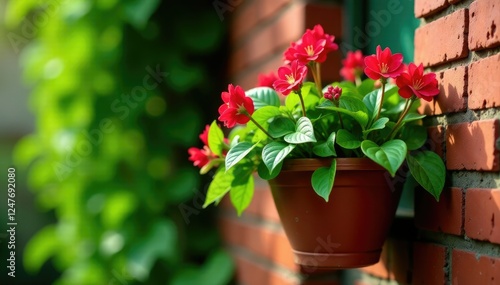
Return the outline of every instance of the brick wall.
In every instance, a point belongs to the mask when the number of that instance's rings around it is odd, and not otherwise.
[[[242,217],[237,217],[227,200],[221,204],[221,232],[236,261],[238,284],[354,284],[358,285],[379,284],[500,284],[500,163],[499,159],[500,138],[500,31],[496,30],[500,20],[500,2],[496,0],[415,0],[415,16],[421,19],[421,25],[415,33],[415,62],[424,64],[427,69],[437,72],[441,93],[435,101],[421,105],[420,111],[428,115],[429,146],[443,158],[449,171],[447,184],[439,203],[423,191],[415,191],[415,217],[396,220],[378,264],[360,269],[334,273],[310,279],[308,272],[294,264],[290,247],[282,229],[268,188],[265,183],[258,185],[252,204]],[[232,18],[230,69],[233,82],[249,89],[257,83],[257,74],[276,70],[281,65],[283,52],[290,42],[297,40],[306,28],[320,22],[328,33],[335,35],[340,43],[342,28],[342,6],[314,4],[290,0],[246,0],[233,11]],[[337,52],[325,65],[326,81],[337,80],[341,54]]]

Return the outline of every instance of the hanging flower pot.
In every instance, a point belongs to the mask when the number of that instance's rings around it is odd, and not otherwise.
[[[377,262],[401,193],[392,189],[388,183],[405,161],[415,181],[438,200],[444,186],[446,170],[441,157],[423,147],[427,139],[427,131],[420,121],[424,117],[416,112],[420,99],[428,101],[440,93],[435,73],[424,73],[423,64],[403,64],[403,55],[377,46],[375,55],[363,56],[360,52],[348,53],[341,73],[347,80],[333,83],[323,88],[320,67],[329,53],[338,49],[334,36],[326,33],[319,24],[305,32],[301,39],[291,45],[284,53],[285,65],[278,69],[277,76],[268,78],[273,88],[261,86],[245,91],[241,86],[229,84],[227,90],[221,93],[222,104],[219,108],[218,120],[231,130],[227,137],[216,120],[206,127],[200,138],[204,148],[189,148],[190,159],[203,175],[216,168],[206,196],[204,207],[218,202],[228,193],[237,213],[241,214],[251,202],[254,189],[254,173],[269,181],[278,212],[299,264],[323,270],[366,266]],[[305,81],[309,72],[314,82]]]
[[[332,159],[292,159],[286,160],[280,173],[277,177],[269,181],[272,193],[283,227],[293,249],[297,263],[305,267],[305,271],[310,271],[360,267],[370,265],[378,262],[383,244],[390,228],[402,190],[391,187],[386,170],[367,158],[338,158],[337,163],[337,169],[334,186],[330,194],[328,202],[316,194],[311,185],[311,176],[316,169],[330,166]]]

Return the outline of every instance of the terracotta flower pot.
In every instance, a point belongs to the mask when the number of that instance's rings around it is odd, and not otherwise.
[[[275,203],[283,226],[294,252],[297,263],[304,266],[305,270],[310,272],[337,269],[362,267],[378,262],[383,244],[390,228],[401,194],[401,189],[394,190],[390,183],[389,176],[383,168],[366,158],[338,158],[337,163],[337,170],[333,189],[327,202],[315,193],[311,186],[311,176],[314,170],[323,166],[328,167],[331,163],[331,159],[294,159],[285,161],[281,173],[274,179],[269,181]]]

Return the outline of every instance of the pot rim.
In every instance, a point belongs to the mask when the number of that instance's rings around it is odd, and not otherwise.
[[[331,163],[334,158],[295,158],[293,159],[285,159],[282,167],[281,171],[313,171],[320,167],[329,167]],[[335,158],[337,162],[337,171],[342,170],[358,170],[362,171],[367,170],[382,171],[386,171],[384,168],[368,158]]]

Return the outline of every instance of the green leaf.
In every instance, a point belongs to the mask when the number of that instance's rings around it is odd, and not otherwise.
[[[282,117],[278,117],[271,122],[268,130],[269,134],[275,138],[278,138],[283,136],[294,132],[295,130],[295,125],[293,121],[287,118]]]
[[[215,120],[214,120],[210,126],[208,134],[208,145],[210,149],[215,155],[222,156],[223,149],[224,145],[224,135],[221,129],[217,124]]]
[[[446,174],[446,169],[441,157],[435,153],[430,151],[423,151],[415,154],[408,154],[407,157],[408,165],[411,173],[417,182],[427,191],[434,196],[437,201],[439,201],[440,195],[444,187]]]
[[[324,157],[336,156],[335,144],[336,136],[335,132],[332,132],[326,141],[313,147],[313,153],[317,155],[317,156]]]
[[[126,18],[135,28],[139,29],[143,29],[146,25],[149,19],[153,13],[157,8],[161,0],[136,0],[134,1],[127,1],[125,6],[125,10]]]
[[[319,168],[314,171],[311,179],[311,183],[313,188],[315,192],[327,202],[328,202],[331,191],[334,183],[336,171],[336,160],[334,159],[330,167],[323,167]]]
[[[408,150],[414,150],[418,149],[424,145],[427,139],[427,133],[426,128],[420,125],[407,125],[402,128],[401,133],[401,139],[407,144]]]
[[[362,95],[368,94],[368,93],[373,91],[374,87],[375,81],[371,79],[366,79],[362,81],[362,82],[357,88],[358,92]]]
[[[220,200],[231,188],[232,181],[234,180],[234,176],[232,170],[225,172],[225,167],[222,167],[217,170],[215,175],[209,186],[203,207],[205,208],[212,203]]]
[[[300,99],[298,95],[294,93],[290,93],[287,97],[286,95],[285,103],[285,107],[286,106],[288,110],[292,111],[292,112],[296,110],[300,104]]]
[[[385,126],[389,121],[390,120],[386,117],[380,117],[376,122],[372,124],[370,128],[362,132],[365,134],[365,135],[371,132],[371,131],[383,129]]]
[[[236,164],[247,155],[257,146],[259,142],[253,145],[249,142],[241,142],[236,145],[230,149],[226,156],[225,163],[226,171]]]
[[[339,107],[336,107],[330,100],[326,100],[317,106],[318,109],[323,109],[340,112],[349,115],[359,123],[363,130],[365,129],[367,124],[369,120],[368,114],[368,110],[362,101],[356,97],[342,96],[339,103]]]
[[[397,171],[403,162],[405,158],[407,150],[406,144],[401,140],[396,139],[394,140],[388,141],[381,146],[378,145],[372,141],[368,140],[364,140],[361,144],[361,148],[364,154],[375,162],[387,169],[393,178]]]
[[[253,113],[252,118],[256,121],[266,130],[268,130],[269,124],[275,117],[280,116],[281,116],[281,113],[278,107],[272,106],[264,106],[257,110]],[[249,121],[247,125],[248,126],[255,129],[258,127],[251,121]]]
[[[337,144],[346,149],[357,149],[361,144],[361,143],[360,139],[348,131],[344,129],[340,129],[337,133],[337,136],[336,140]]]
[[[258,172],[259,177],[265,180],[275,179],[274,178],[280,173],[283,163],[284,162],[281,162],[274,168],[272,172],[271,173],[264,162],[263,162],[261,163],[260,163],[257,170]]]
[[[271,142],[264,147],[262,153],[262,159],[265,164],[270,172],[272,173],[275,168],[277,167],[279,163],[283,161],[290,152],[294,149],[296,145],[292,144],[288,145],[283,143],[277,142]]]
[[[309,118],[305,117],[300,117],[298,121],[297,120],[296,131],[293,133],[289,134],[284,137],[284,140],[289,143],[297,144],[311,142],[316,142],[316,139],[314,135],[314,131],[312,123]]]
[[[261,108],[265,106],[272,106],[279,107],[280,105],[280,101],[279,97],[277,93],[274,89],[267,87],[256,87],[245,92],[248,97],[252,98],[254,105],[254,106],[256,110]]]
[[[236,177],[234,182],[231,188],[230,193],[230,198],[233,205],[237,211],[239,217],[243,211],[247,208],[251,201],[253,196],[254,190],[254,180],[252,175],[248,175],[243,178],[244,183],[238,183],[238,177]]]
[[[176,273],[172,278],[170,285],[194,285],[205,284],[209,279],[211,285],[223,285],[230,284],[232,278],[234,274],[234,263],[230,255],[223,249],[219,249],[212,253],[200,267],[196,266],[196,267],[185,266]],[[118,285],[120,282],[114,282]]]
[[[422,115],[415,113],[409,113],[403,118],[402,122],[405,123],[422,119],[422,118],[426,117],[426,115]]]
[[[377,89],[369,93],[363,98],[363,102],[367,108],[367,112],[370,120],[373,120],[376,116],[378,112],[380,105],[381,89]]]
[[[172,260],[176,253],[177,236],[178,236],[176,225],[171,220],[163,219],[157,219],[149,228],[149,230],[139,237],[139,241],[135,243],[129,252],[127,268],[131,275],[133,277],[143,282],[147,279],[151,270],[157,259],[166,259]]]

